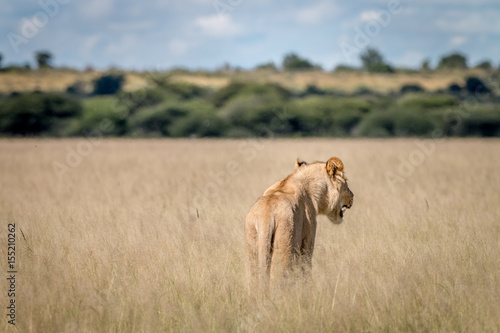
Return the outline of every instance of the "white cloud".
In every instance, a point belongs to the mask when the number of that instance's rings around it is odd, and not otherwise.
[[[223,16],[214,14],[216,15],[205,16],[199,17],[195,20],[195,24],[202,32],[204,34],[211,37],[229,37],[237,35],[242,31],[241,27],[232,20],[231,16]]]
[[[88,0],[80,4],[78,12],[83,18],[91,20],[101,19],[106,17],[112,13],[115,0]]]
[[[477,33],[489,33],[500,34],[500,11],[496,10],[490,10],[482,12],[452,11],[448,12],[436,21],[436,25],[441,31],[466,34]]]
[[[453,36],[449,41],[448,45],[453,48],[456,47],[458,47],[466,43],[468,39],[464,36]]]
[[[179,56],[185,54],[188,49],[189,45],[185,41],[177,39],[170,41],[167,46],[169,51],[173,54],[177,56]]]
[[[303,8],[292,14],[292,18],[300,23],[312,24],[313,23],[320,23],[326,20],[331,19],[337,15],[339,11],[337,7],[331,2],[327,1],[323,1],[309,7]]]
[[[369,10],[367,11],[363,11],[360,15],[360,17],[361,21],[366,22],[379,19],[380,13],[374,10]]]

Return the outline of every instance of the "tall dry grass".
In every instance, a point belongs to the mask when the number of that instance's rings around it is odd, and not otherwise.
[[[93,148],[79,165],[59,179],[53,171],[52,161],[64,162],[68,147],[76,150],[84,139],[62,140],[0,140],[0,216],[1,258],[6,262],[7,223],[15,221],[17,228],[18,293],[17,332],[220,332],[300,332],[333,331],[500,332],[500,174],[500,140],[454,140],[441,143],[410,176],[393,188],[386,182],[385,171],[397,172],[400,157],[406,157],[417,147],[412,140],[275,140],[271,141],[183,140],[107,140]],[[267,186],[292,171],[297,155],[306,160],[326,159],[333,155],[342,157],[356,201],[341,225],[333,225],[325,218],[320,218],[314,257],[313,281],[276,292],[259,302],[248,297],[246,290],[246,257],[243,239],[243,220],[249,208]],[[14,331],[3,315],[0,330]],[[6,306],[6,279],[2,278],[2,304]]]

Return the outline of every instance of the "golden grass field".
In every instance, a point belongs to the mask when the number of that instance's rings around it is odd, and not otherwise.
[[[398,172],[400,161],[419,149],[413,139],[381,140],[296,139],[278,140],[152,140],[112,139],[90,143],[83,139],[0,139],[0,182],[1,256],[4,269],[1,287],[3,313],[0,331],[37,332],[500,332],[500,140],[459,139],[439,141],[432,152],[402,180],[391,187],[386,179],[386,172]],[[337,156],[343,160],[350,187],[355,195],[353,208],[346,213],[343,225],[332,225],[325,216],[319,218],[313,266],[313,281],[295,285],[257,301],[247,296],[243,221],[250,207],[269,185],[291,172],[298,155],[307,161]],[[7,297],[7,223],[15,223],[17,230],[17,313],[15,329],[6,322]],[[54,161],[67,166],[66,157],[72,166],[59,178],[53,168]],[[80,150],[81,160],[67,153]]]
[[[297,72],[278,72],[261,70],[257,71],[238,71],[223,73],[171,73],[170,77],[175,81],[185,82],[204,87],[218,89],[233,81],[268,83],[277,83],[291,90],[300,91],[304,89],[309,85],[314,85],[323,89],[336,90],[351,93],[360,88],[367,88],[382,93],[387,93],[391,91],[399,91],[404,84],[418,84],[430,91],[445,89],[452,83],[463,85],[467,76],[483,76],[488,73],[479,69],[470,69],[463,71],[444,71],[409,73],[379,74],[360,72],[340,72],[336,73],[315,71]],[[87,82],[90,86],[93,81],[105,73],[96,71],[82,72],[67,70],[38,70],[22,73],[0,73],[0,93],[8,94],[15,91],[19,92],[36,90],[47,91],[65,91],[67,87],[78,81]],[[148,85],[151,77],[166,74],[161,72],[145,73],[128,72],[126,76],[124,90],[131,91],[139,89]]]

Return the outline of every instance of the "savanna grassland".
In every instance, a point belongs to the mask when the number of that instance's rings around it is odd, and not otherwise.
[[[7,223],[16,223],[17,313],[15,328],[6,322],[7,280],[2,278],[2,331],[35,332],[315,332],[500,332],[500,140],[460,139],[437,141],[419,141],[426,155],[413,139],[382,140],[350,139],[223,140],[113,139],[88,141],[84,139],[1,139],[0,144],[0,227],[2,268],[7,266]],[[313,266],[313,282],[295,285],[257,301],[247,296],[243,221],[250,207],[269,185],[293,171],[295,158],[327,160],[331,155],[343,159],[350,187],[355,195],[353,208],[347,212],[342,225],[333,225],[324,217],[319,218]]]
[[[378,92],[385,93],[392,91],[398,91],[403,84],[418,84],[427,90],[445,89],[452,83],[462,84],[466,75],[485,75],[485,71],[478,69],[463,70],[428,72],[402,73],[389,74],[383,73],[349,72],[331,73],[319,71],[291,72],[280,72],[264,70],[256,71],[236,71],[212,73],[207,72],[193,73],[174,72],[169,74],[173,81],[190,83],[197,86],[211,88],[220,88],[234,81],[252,83],[276,83],[293,90],[303,90],[309,85],[314,85],[320,88],[337,90],[345,92],[352,92],[362,87],[371,89]],[[96,71],[79,72],[72,70],[58,70],[53,69],[23,72],[0,73],[0,93],[8,94],[14,91],[19,92],[38,90],[43,91],[65,91],[67,87],[77,81],[85,82],[89,84],[104,73]],[[132,91],[146,87],[150,79],[159,75],[156,71],[143,73],[127,72],[126,77],[126,83],[123,90]]]

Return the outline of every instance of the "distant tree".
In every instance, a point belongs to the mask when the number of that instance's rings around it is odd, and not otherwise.
[[[276,71],[277,69],[277,68],[274,62],[270,61],[270,62],[260,64],[256,66],[256,69],[259,70],[272,70]]]
[[[334,72],[352,72],[357,70],[357,68],[356,67],[345,64],[340,64],[335,67]]]
[[[394,69],[388,64],[384,61],[383,57],[380,52],[375,49],[371,48],[367,48],[365,51],[360,54],[360,58],[363,64],[364,69],[370,72],[383,72],[387,73],[390,72],[394,72]]]
[[[427,57],[422,63],[421,68],[422,71],[429,71],[431,70],[430,65],[430,61]]]
[[[124,75],[120,74],[108,74],[102,76],[94,81],[94,95],[105,95],[114,94],[120,91],[122,87],[125,80]]]
[[[474,66],[477,68],[483,69],[486,70],[491,70],[493,66],[489,60],[485,60]]]
[[[40,68],[47,68],[51,67],[51,64],[53,56],[50,52],[46,51],[39,51],[35,53],[35,58],[39,69]]]
[[[286,70],[310,70],[321,69],[321,67],[312,63],[308,60],[304,58],[302,58],[296,54],[294,53],[289,53],[284,56],[284,58],[282,64],[283,69]]]
[[[2,68],[2,64],[3,56],[0,52],[0,70]]]
[[[465,56],[459,53],[454,53],[447,56],[443,56],[440,61],[437,68],[440,69],[465,69],[468,67],[467,64],[467,60]]]

